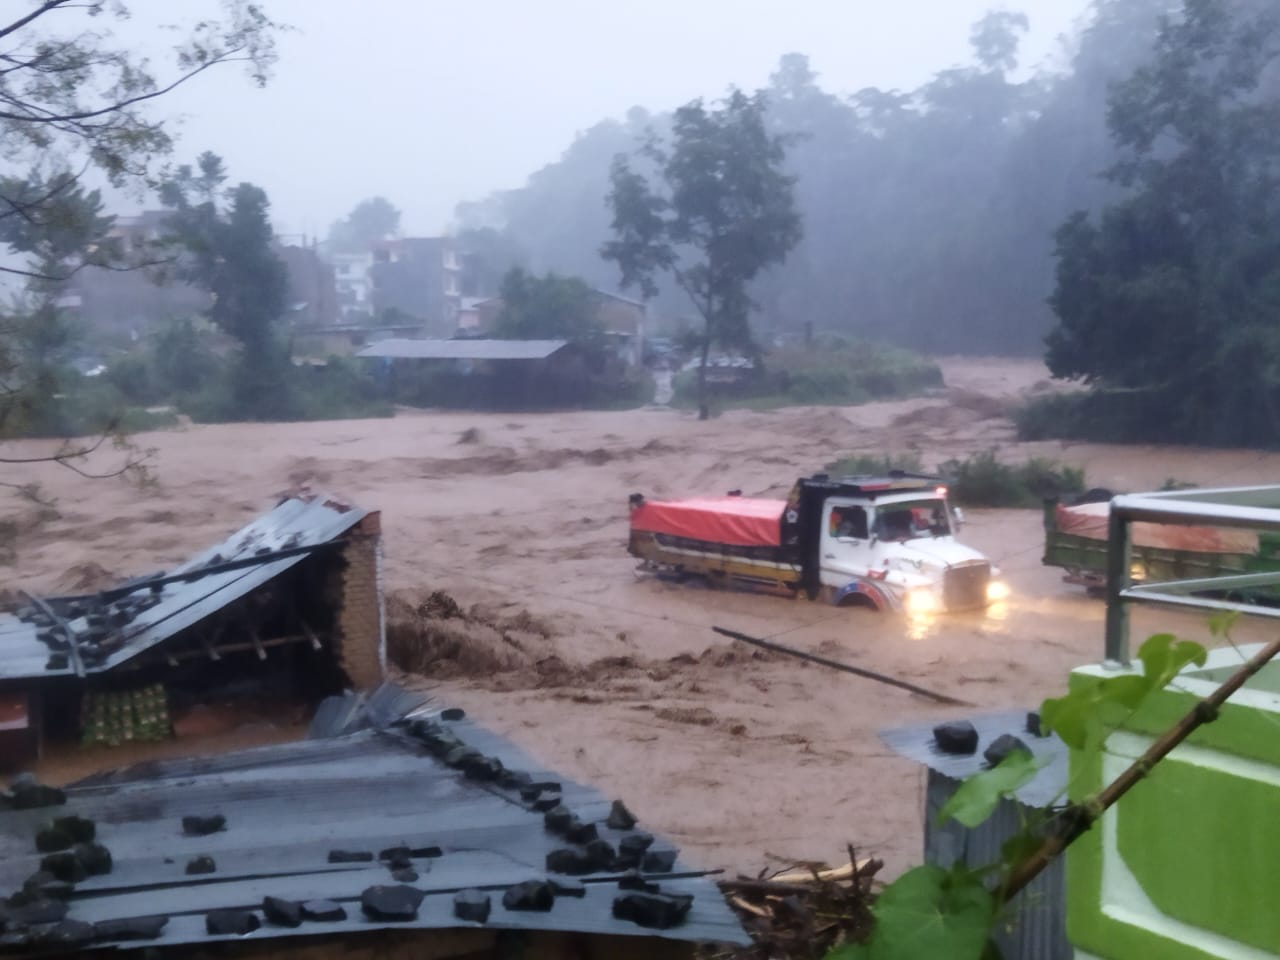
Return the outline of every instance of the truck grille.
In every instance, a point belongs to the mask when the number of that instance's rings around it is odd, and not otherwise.
[[[983,561],[972,561],[949,567],[944,575],[943,590],[944,603],[947,609],[952,610],[977,608],[985,606],[987,601],[987,589],[990,578],[990,563]]]

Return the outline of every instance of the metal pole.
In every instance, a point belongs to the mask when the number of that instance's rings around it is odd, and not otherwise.
[[[1122,594],[1130,585],[1131,545],[1131,525],[1128,517],[1113,499],[1109,513],[1106,601],[1105,650],[1106,660],[1126,665],[1130,664],[1128,601]]]
[[[713,632],[774,652],[780,653],[819,664],[902,689],[944,704],[972,707],[974,704],[891,677],[862,668],[856,667],[770,641],[753,637],[717,626],[712,626]]]

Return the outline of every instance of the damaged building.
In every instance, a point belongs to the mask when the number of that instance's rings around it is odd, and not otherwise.
[[[211,757],[151,762],[91,777],[62,791],[23,780],[0,799],[0,918],[5,946],[17,954],[146,948],[152,957],[193,956],[303,958],[340,955],[351,960],[441,960],[691,958],[698,943],[744,944],[749,941],[711,877],[685,863],[671,843],[648,832],[626,806],[542,768],[510,743],[476,725],[457,709],[444,709],[387,684],[368,696],[349,696],[321,703],[308,740]]]
[[[101,744],[168,736],[170,708],[203,701],[214,690],[256,690],[313,701],[349,689],[372,689],[382,680],[385,661],[379,567],[381,554],[379,515],[329,497],[291,497],[226,540],[175,570],[134,579],[99,593],[52,597],[27,596],[16,612],[0,616],[0,763],[13,770],[32,762],[44,737]]]

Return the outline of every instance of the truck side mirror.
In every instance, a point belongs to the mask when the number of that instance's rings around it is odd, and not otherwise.
[[[964,526],[966,522],[965,516],[963,510],[956,506],[953,510],[954,523],[958,529]]]

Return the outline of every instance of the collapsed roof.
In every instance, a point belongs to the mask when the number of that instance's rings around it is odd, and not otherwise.
[[[0,681],[63,676],[84,676],[105,672],[127,662],[242,598],[293,568],[305,558],[332,545],[370,512],[327,498],[289,498],[221,543],[170,573],[139,578],[98,594],[49,598],[30,597],[30,603],[14,615],[0,614]]]
[[[6,937],[12,947],[86,949],[120,945],[128,936],[162,948],[218,940],[267,941],[283,937],[348,934],[386,928],[560,931],[741,944],[748,940],[711,879],[681,861],[671,845],[640,830],[624,806],[541,768],[511,744],[466,720],[461,710],[424,710],[403,716],[423,699],[384,686],[358,712],[329,700],[319,713],[312,733],[339,735],[213,757],[147,763],[90,778],[66,790],[64,804],[37,810],[0,809],[0,891],[29,891],[0,910],[10,921]],[[38,853],[37,832],[57,822],[83,839],[69,851]]]

